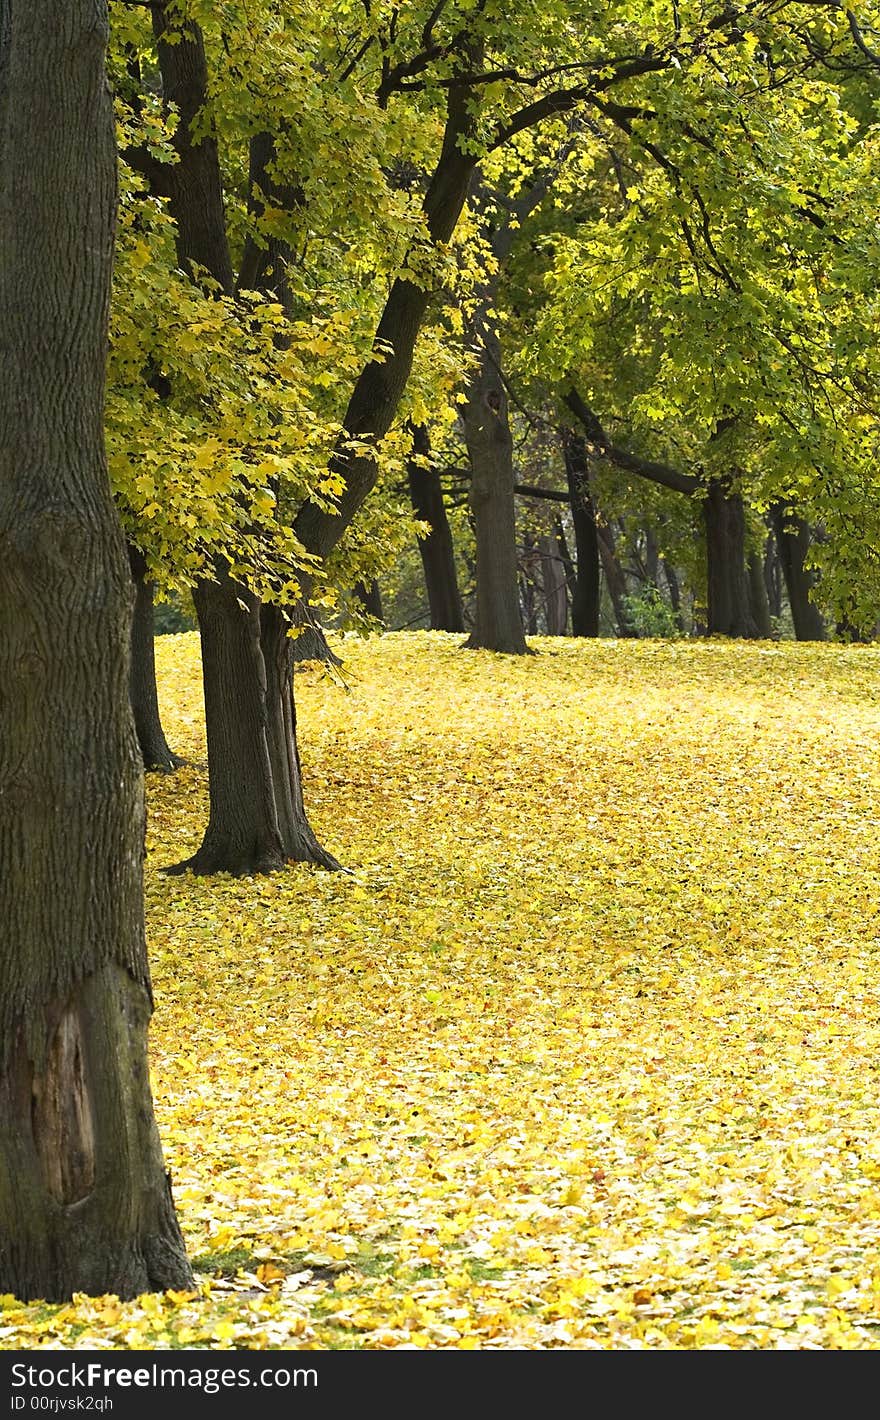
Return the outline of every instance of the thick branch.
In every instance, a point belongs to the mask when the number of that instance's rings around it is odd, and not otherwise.
[[[703,487],[699,479],[663,463],[646,459],[629,451],[614,443],[606,434],[597,415],[587,404],[577,390],[571,388],[565,396],[565,403],[583,426],[590,442],[592,452],[603,457],[625,471],[636,474],[662,486],[690,495],[695,494]]]
[[[538,499],[561,502],[566,504],[570,503],[570,493],[561,491],[547,490],[533,486],[521,484],[516,484],[514,490],[517,495]]]

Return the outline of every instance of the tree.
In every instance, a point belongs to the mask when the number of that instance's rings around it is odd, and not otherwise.
[[[590,489],[588,460],[584,438],[570,430],[566,430],[562,439],[576,551],[576,577],[572,595],[572,631],[575,636],[597,637],[599,632],[600,586],[600,557],[595,512]]]
[[[463,606],[458,583],[452,535],[445,506],[439,471],[430,463],[430,440],[427,428],[422,424],[412,428],[412,449],[407,461],[407,473],[412,508],[417,518],[428,524],[430,531],[419,539],[419,549],[429,607],[431,629],[452,632],[464,632]]]
[[[292,681],[293,646],[289,637],[290,621],[281,608],[261,601],[255,590],[231,574],[229,559],[220,554],[195,584],[194,599],[201,634],[209,764],[210,816],[203,843],[191,860],[176,867],[203,873],[226,871],[238,874],[271,871],[292,860],[339,866],[319,844],[306,818],[302,793]],[[197,125],[208,103],[208,68],[202,29],[170,5],[156,4],[152,17],[166,108],[175,107],[178,119],[174,140],[176,163],[157,162],[148,151],[138,155],[155,191],[166,194],[174,221],[178,261],[196,284],[211,283],[218,294],[232,300],[237,286],[228,237],[218,146],[212,127],[200,134]],[[251,280],[264,280],[267,272],[250,245],[244,251]]]
[[[822,614],[811,597],[816,581],[815,573],[805,564],[813,536],[809,523],[791,507],[782,502],[771,505],[768,515],[775,539],[797,640],[822,641],[828,639]]]
[[[0,391],[0,667],[3,685],[0,850],[0,1289],[27,1298],[67,1299],[75,1291],[133,1296],[145,1290],[188,1287],[192,1280],[176,1219],[151,1102],[147,1054],[151,997],[143,918],[143,782],[128,695],[131,588],[125,545],[107,478],[102,421],[115,203],[115,150],[111,102],[105,78],[106,6],[93,0],[1,0],[0,5],[0,343],[5,361]]]

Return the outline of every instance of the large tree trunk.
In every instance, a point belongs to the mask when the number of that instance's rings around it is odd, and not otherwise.
[[[123,538],[110,494],[103,444],[103,395],[115,201],[115,163],[112,108],[104,74],[108,12],[100,0],[3,0],[0,4],[0,346],[4,361],[0,392],[0,794],[0,1291],[28,1299],[67,1300],[76,1291],[130,1298],[147,1290],[189,1287],[192,1282],[165,1172],[149,1087],[147,1032],[151,1000],[143,921],[143,781],[129,700],[131,582]]]
[[[179,161],[167,167],[162,179],[170,184],[171,211],[176,225],[177,254],[181,265],[198,282],[201,266],[227,295],[233,292],[235,281],[225,221],[223,189],[217,141],[211,123],[201,123],[198,138],[192,136],[198,122],[203,119],[209,92],[207,62],[202,31],[196,22],[181,19],[181,10],[161,0],[150,6],[162,80],[164,104],[177,112],[174,143]]]
[[[288,622],[282,610],[264,604],[230,577],[219,574],[216,582],[200,582],[194,594],[201,632],[209,764],[214,765],[209,777],[210,820],[201,846],[191,858],[166,871],[208,874],[223,871],[236,876],[271,873],[290,861],[309,862],[328,868],[339,868],[337,861],[320,847],[308,823],[304,809],[292,685],[293,643],[287,635]]]
[[[500,342],[488,322],[483,329],[479,365],[470,382],[462,416],[471,469],[470,502],[476,537],[476,612],[474,628],[466,644],[472,648],[483,648],[507,654],[524,654],[527,650],[519,604],[512,433],[509,426],[506,391],[501,376]]]
[[[210,820],[201,846],[193,857],[168,871],[179,872],[189,869],[200,875],[223,871],[236,875],[270,872],[284,866],[285,856],[279,825],[267,731],[266,673],[261,643],[259,601],[254,595],[218,571],[217,582],[200,582],[193,593],[201,634],[204,691],[209,765]]]
[[[416,518],[429,524],[431,529],[428,535],[418,540],[429,607],[431,629],[452,632],[464,632],[462,603],[457,577],[453,541],[445,506],[439,472],[427,463],[430,450],[428,433],[424,426],[415,426],[412,430],[413,445],[408,464],[408,477],[411,502]]]
[[[564,439],[564,457],[574,531],[577,569],[571,607],[572,631],[574,636],[597,637],[599,633],[600,587],[600,556],[595,514],[589,482],[589,473],[585,439],[567,430]]]
[[[810,525],[785,503],[775,503],[770,510],[770,517],[780,559],[796,637],[800,641],[824,641],[828,637],[823,617],[810,596],[816,580],[814,571],[805,567],[805,560],[812,538]]]
[[[715,479],[709,483],[704,503],[707,555],[708,609],[708,634],[755,639],[759,633],[751,608],[748,576],[746,566],[746,532],[744,506],[741,495],[731,489],[727,480]]]
[[[128,551],[135,595],[132,630],[130,693],[137,737],[144,768],[169,773],[185,762],[169,748],[160,719],[156,678],[154,639],[154,596],[152,583],[146,577],[146,561],[140,550],[129,543]]]

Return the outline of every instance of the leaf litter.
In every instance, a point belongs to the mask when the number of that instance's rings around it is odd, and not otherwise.
[[[539,656],[520,659],[466,651],[440,632],[344,640],[346,694],[314,666],[296,674],[305,792],[314,829],[352,875],[294,867],[271,879],[167,878],[158,869],[194,851],[206,820],[207,784],[197,636],[162,637],[157,644],[165,730],[190,767],[148,780],[147,916],[157,1007],[150,1036],[157,1115],[198,1290],[120,1301],[79,1296],[63,1307],[0,1298],[0,1347],[205,1348],[874,1348],[880,1345],[880,1153],[875,1104],[880,1057],[880,872],[876,844],[880,651],[872,647],[538,640]]]

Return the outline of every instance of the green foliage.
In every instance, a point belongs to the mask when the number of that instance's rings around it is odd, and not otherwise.
[[[575,379],[619,442],[700,478],[734,472],[755,515],[783,496],[824,533],[813,548],[825,608],[863,628],[872,625],[880,605],[880,499],[877,482],[880,249],[875,218],[880,199],[876,113],[880,82],[843,12],[830,5],[757,4],[744,19],[694,3],[597,6],[558,0],[536,8],[522,0],[375,1],[368,8],[349,0],[209,4],[206,0],[169,0],[165,14],[201,24],[208,61],[209,95],[191,136],[218,140],[232,253],[239,264],[247,241],[281,243],[286,251],[286,307],[254,293],[225,297],[195,286],[178,270],[168,209],[135,174],[139,153],[172,165],[176,113],[163,111],[149,18],[141,8],[115,3],[113,64],[123,155],[122,215],[108,406],[111,469],[126,523],[163,586],[188,586],[218,554],[266,596],[294,597],[302,557],[289,528],[304,499],[331,506],[340,484],[326,469],[356,376],[384,351],[372,343],[390,285],[398,276],[432,291],[433,304],[398,417],[450,421],[469,355],[461,340],[468,314],[495,265],[488,244],[502,217],[515,239],[495,303],[513,379],[541,404]],[[395,431],[378,449],[380,487],[327,570],[335,587],[390,570],[414,528],[397,491],[406,441]],[[434,244],[426,230],[423,202],[440,151],[449,95],[465,89],[477,132],[464,146],[480,161],[480,201],[465,212],[450,244]],[[662,538],[693,584],[700,576],[689,513],[678,495],[664,494]],[[608,507],[631,517],[659,511],[641,480],[605,477]],[[261,188],[249,184],[247,147],[260,132],[271,136],[274,153]],[[511,208],[538,183],[544,196],[522,223]],[[870,3],[857,11],[865,34],[878,18]]]
[[[641,637],[660,638],[679,638],[683,633],[668,602],[656,587],[648,586],[638,593],[625,597],[624,601],[629,619],[637,635]]]

